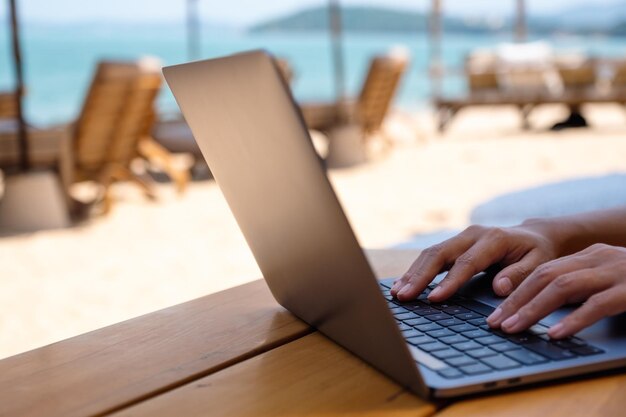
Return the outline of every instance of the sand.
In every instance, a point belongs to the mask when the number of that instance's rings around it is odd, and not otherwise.
[[[73,228],[0,238],[0,358],[11,355],[259,278],[260,273],[216,184],[211,181],[194,182],[185,196],[178,197],[170,184],[158,185],[158,202],[147,201],[133,186],[121,184],[115,189],[118,201],[111,214]],[[447,134],[440,136],[433,132],[432,115],[426,112],[415,114],[396,113],[387,121],[386,129],[396,142],[391,152],[369,163],[352,168],[330,171],[330,177],[362,245],[371,248],[389,247],[412,240],[415,236],[444,230],[459,230],[468,225],[470,213],[474,207],[496,196],[549,182],[626,172],[626,114],[623,108],[606,105],[586,109],[592,128],[552,133],[544,129],[565,114],[560,107],[544,107],[530,118],[536,129],[522,132],[516,112],[503,108],[471,110],[460,114]]]

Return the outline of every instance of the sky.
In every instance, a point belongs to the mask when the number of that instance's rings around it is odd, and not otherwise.
[[[181,21],[185,15],[185,0],[108,0],[102,1],[86,0],[18,0],[20,19],[58,23],[88,21],[139,21],[144,22],[167,21]],[[234,26],[246,26],[273,17],[285,14],[308,7],[325,4],[325,0],[231,0],[226,2],[222,0],[198,0],[201,15],[204,19]],[[448,13],[474,16],[479,15],[483,16],[488,15],[503,16],[513,13],[515,0],[443,0],[444,10]],[[530,12],[538,15],[553,13],[565,7],[594,4],[598,6],[615,2],[615,0],[526,0]],[[364,4],[420,10],[428,10],[429,0],[342,0],[341,4],[349,5]],[[1,1],[0,6],[0,18],[6,19],[8,1]]]

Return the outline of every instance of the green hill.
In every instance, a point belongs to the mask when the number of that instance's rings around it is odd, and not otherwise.
[[[423,32],[428,29],[428,16],[420,12],[409,10],[402,10],[376,7],[354,6],[346,6],[341,9],[343,28],[346,32]],[[249,28],[249,32],[316,32],[327,31],[329,27],[329,12],[326,6],[307,9],[288,15],[257,24]],[[549,35],[555,33],[567,33],[579,35],[590,35],[597,34],[619,36],[626,36],[626,22],[601,26],[595,26],[588,23],[574,24],[568,21],[552,17],[539,18],[530,16],[528,20],[529,31],[534,34],[541,35]],[[481,19],[466,20],[454,17],[444,16],[443,21],[444,31],[450,33],[483,33],[512,32],[513,24],[511,19],[501,21],[498,26]]]
[[[427,30],[428,25],[428,18],[425,14],[413,11],[398,10],[370,7],[343,7],[341,11],[344,30],[354,32],[414,32]],[[282,17],[258,24],[250,28],[251,32],[314,31],[326,31],[329,27],[329,13],[326,6],[304,10],[288,16]],[[447,31],[484,32],[490,30],[486,26],[478,24],[474,25],[468,24],[458,19],[446,18],[444,23]]]

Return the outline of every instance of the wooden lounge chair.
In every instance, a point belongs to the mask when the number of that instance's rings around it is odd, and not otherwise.
[[[364,135],[368,136],[379,131],[386,116],[401,79],[408,65],[408,58],[403,55],[387,55],[374,57],[371,62],[368,72],[360,93],[356,101],[347,101],[338,105],[334,103],[303,103],[301,107],[304,119],[310,129],[325,131],[342,124],[354,122],[360,126]]]
[[[0,119],[16,119],[17,117],[16,93],[12,92],[0,92]]]
[[[518,75],[513,72],[506,74],[507,69],[499,70],[498,83],[498,89],[472,89],[469,76],[470,92],[467,96],[454,98],[440,97],[434,97],[434,103],[438,116],[438,127],[440,132],[444,131],[458,112],[468,107],[477,106],[484,106],[507,105],[517,107],[520,111],[523,128],[529,128],[528,117],[531,111],[538,106],[545,104],[562,104],[573,110],[577,110],[585,103],[615,103],[622,104],[626,103],[626,89],[619,86],[626,86],[626,65],[620,75],[619,64],[613,63],[615,73],[610,91],[603,91],[599,88],[597,73],[598,61],[584,57],[560,56],[556,55],[546,65],[546,70],[539,69],[534,73],[523,74],[524,79],[519,78],[515,80],[513,88],[504,84],[503,79],[515,79]]]
[[[626,60],[620,60],[615,60],[611,62],[612,71],[613,73],[612,77],[610,81],[610,87],[613,91],[622,92],[626,92]]]
[[[67,132],[61,144],[60,163],[61,178],[68,195],[71,186],[75,183],[85,181],[94,181],[102,186],[101,196],[105,203],[105,212],[110,206],[110,186],[117,181],[129,180],[140,186],[148,197],[155,197],[150,181],[136,174],[130,167],[132,161],[139,157],[143,157],[160,165],[176,182],[179,191],[183,191],[190,176],[185,169],[176,169],[171,160],[171,154],[151,139],[150,132],[154,117],[154,102],[162,82],[160,71],[152,65],[145,65],[140,62],[101,62],[98,66],[84,103],[80,116]]]
[[[559,57],[557,56],[555,61],[556,67],[559,73],[563,86],[566,91],[573,91],[585,93],[595,90],[598,79],[597,74],[597,64],[596,60],[583,56],[567,56]]]
[[[17,171],[19,166],[18,122],[16,96],[16,92],[0,92],[0,169],[10,172]],[[59,147],[60,131],[55,129],[49,130],[45,130],[37,129],[27,124],[28,133],[27,138],[29,145],[29,160],[32,168],[41,169],[56,168],[59,154]]]
[[[465,62],[465,72],[467,79],[468,88],[471,94],[493,92],[499,89],[497,65],[497,59],[494,53],[487,51],[481,51],[479,50],[467,56]]]

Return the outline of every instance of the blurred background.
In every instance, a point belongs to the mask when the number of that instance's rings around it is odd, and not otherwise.
[[[362,245],[368,248],[423,248],[455,234],[471,223],[511,226],[528,217],[550,216],[626,204],[626,0],[473,0],[345,0],[269,1],[151,0],[92,2],[73,0],[1,0],[0,5],[0,299],[0,358],[260,278],[260,272],[159,71],[163,66],[261,48],[274,54],[277,66],[301,108],[315,145]]]

